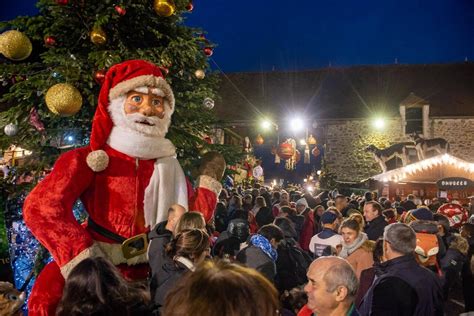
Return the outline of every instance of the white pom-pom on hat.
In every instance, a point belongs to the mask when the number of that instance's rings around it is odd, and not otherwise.
[[[107,154],[104,150],[96,150],[89,153],[86,159],[87,165],[95,172],[100,172],[106,169],[109,163],[109,158]]]

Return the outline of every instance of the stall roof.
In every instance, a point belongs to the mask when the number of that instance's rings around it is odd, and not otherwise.
[[[377,181],[388,182],[425,183],[436,183],[438,180],[449,177],[462,177],[474,181],[474,164],[448,154],[442,154],[411,164],[373,176],[372,178]]]

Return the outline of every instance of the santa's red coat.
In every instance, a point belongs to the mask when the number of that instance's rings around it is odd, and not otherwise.
[[[140,160],[126,155],[106,146],[104,149],[109,157],[109,166],[103,171],[95,173],[87,165],[86,158],[90,151],[89,147],[80,148],[63,154],[56,163],[53,170],[28,196],[24,205],[24,219],[33,234],[51,253],[55,262],[47,266],[35,283],[29,302],[29,315],[53,315],[62,291],[64,280],[58,268],[68,264],[96,241],[111,243],[116,243],[77,223],[72,211],[73,204],[80,198],[91,218],[99,225],[125,238],[131,237],[148,231],[144,218],[144,193],[153,173],[155,160]],[[188,188],[189,210],[197,210],[202,212],[207,222],[211,218],[217,201],[217,192],[205,187],[198,187],[195,192]],[[142,278],[147,272],[146,264],[131,265],[123,264],[119,266],[124,274],[130,278]]]

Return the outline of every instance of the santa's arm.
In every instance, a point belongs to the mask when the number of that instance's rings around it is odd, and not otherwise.
[[[27,225],[35,236],[51,253],[56,262],[61,268],[62,274],[66,277],[71,269],[84,258],[94,256],[96,252],[100,252],[99,248],[93,245],[93,241],[89,234],[77,221],[74,217],[72,209],[74,203],[90,184],[94,176],[92,170],[87,166],[85,157],[79,149],[64,154],[59,158],[50,174],[36,186],[26,199],[24,205],[24,218]]]
[[[209,222],[212,218],[222,186],[220,182],[223,176],[226,166],[225,158],[220,153],[214,152],[209,152],[203,155],[199,169],[200,176],[198,178],[195,193],[189,200],[189,210],[191,211],[195,210],[201,212],[204,216],[206,222]]]
[[[221,183],[215,179],[209,176],[205,175],[200,175],[197,180],[197,185],[194,194],[190,199],[189,204],[189,211],[198,211],[202,213],[205,219],[206,223],[212,219],[213,215],[217,202],[218,196],[222,188]]]

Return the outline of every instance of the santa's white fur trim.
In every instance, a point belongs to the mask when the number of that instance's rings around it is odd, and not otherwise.
[[[137,87],[132,90],[143,94],[148,94],[150,88],[145,86],[141,86],[143,87]],[[156,88],[151,88],[151,93],[154,95],[163,97],[165,96],[164,92],[160,89]]]
[[[202,175],[198,177],[197,182],[197,187],[200,188],[204,188],[209,190],[213,192],[218,195],[222,189],[222,186],[220,182],[213,178],[209,176],[205,175]]]
[[[175,101],[174,95],[172,90],[169,84],[162,77],[158,77],[151,75],[143,75],[119,83],[109,90],[109,100],[112,100],[133,90],[136,88],[142,87],[144,86],[157,88],[161,90],[164,94],[164,98],[169,102],[169,106],[172,111],[174,111]]]
[[[88,248],[85,249],[81,252],[75,257],[66,264],[60,268],[61,272],[63,276],[66,280],[69,274],[75,266],[76,266],[83,260],[87,258],[102,257],[106,257],[104,253],[98,244],[94,243],[93,245]]]
[[[103,242],[95,242],[100,247],[102,251],[109,260],[115,265],[117,265],[125,263],[129,266],[148,262],[147,253],[142,254],[129,259],[124,258],[122,250],[121,244],[115,244]]]
[[[88,166],[95,172],[100,172],[106,169],[109,163],[109,158],[107,154],[104,150],[97,150],[90,152],[87,156],[86,161]]]

